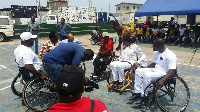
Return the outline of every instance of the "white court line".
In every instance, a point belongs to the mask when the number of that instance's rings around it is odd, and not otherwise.
[[[152,60],[154,59],[150,59],[148,60]]]
[[[6,66],[2,65],[0,65],[0,67],[4,68],[8,68]]]
[[[183,64],[186,65],[188,64]]]
[[[8,86],[0,89],[0,91],[1,91],[11,87],[11,85]],[[17,82],[15,85],[20,83],[21,82]]]
[[[198,67],[200,67],[199,65]]]
[[[191,65],[192,67],[196,65]]]

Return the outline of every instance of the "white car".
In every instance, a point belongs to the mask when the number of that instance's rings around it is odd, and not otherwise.
[[[13,36],[14,36],[14,28],[12,19],[8,16],[0,16],[0,41],[3,41],[11,39],[9,38]]]

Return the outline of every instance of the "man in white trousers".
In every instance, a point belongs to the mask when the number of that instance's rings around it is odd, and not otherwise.
[[[125,35],[123,38],[123,43],[124,47],[119,58],[117,60],[110,63],[110,68],[112,72],[114,83],[114,87],[122,87],[123,84],[122,83],[124,79],[124,70],[131,68],[131,65],[135,64],[133,65],[136,67],[140,64],[142,66],[147,66],[146,60],[147,62],[146,56],[142,51],[139,46],[135,44],[136,38],[132,36],[128,35]]]
[[[136,104],[140,104],[143,102],[144,98],[144,96],[147,96],[148,92],[148,88],[144,93],[144,89],[150,84],[160,78],[161,78],[159,81],[158,82],[158,86],[162,87],[163,86],[165,81],[169,78],[175,73],[176,67],[177,58],[175,54],[167,48],[165,48],[164,41],[162,38],[158,38],[153,41],[153,52],[154,50],[153,59],[154,57],[153,62],[146,68],[140,68],[136,69],[135,74],[135,78],[134,91],[135,91],[132,96],[127,99],[132,100],[134,100],[135,105]],[[164,77],[162,78],[160,77]]]

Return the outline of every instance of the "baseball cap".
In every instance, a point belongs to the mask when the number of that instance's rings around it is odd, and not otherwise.
[[[29,32],[23,32],[20,36],[20,37],[22,41],[28,40],[32,38],[36,38],[37,36],[38,35],[33,35]]]
[[[72,65],[68,66],[67,66],[62,69],[59,73],[56,80],[56,85],[57,91],[59,94],[60,95],[64,97],[73,97],[79,93],[82,89],[84,85],[84,81],[85,75],[84,70],[83,72],[82,68]]]
[[[109,32],[103,32],[102,35],[104,37],[109,36],[108,33]]]

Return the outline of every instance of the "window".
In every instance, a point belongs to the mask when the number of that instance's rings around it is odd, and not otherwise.
[[[138,5],[137,9],[141,8],[139,7]]]
[[[129,6],[128,7],[127,5],[126,10],[129,10]]]
[[[120,10],[120,7],[118,7],[118,10]]]
[[[135,6],[133,6],[133,9],[135,9]]]
[[[125,9],[125,6],[124,7]]]

